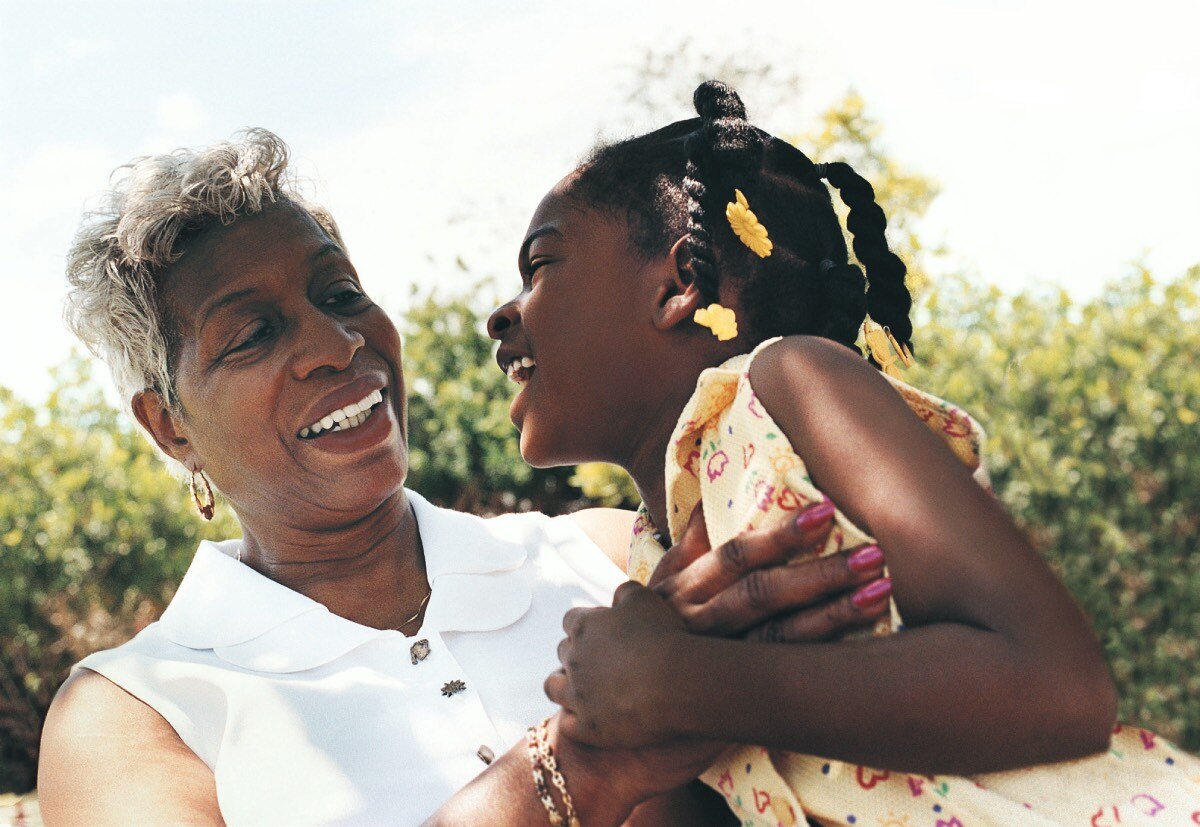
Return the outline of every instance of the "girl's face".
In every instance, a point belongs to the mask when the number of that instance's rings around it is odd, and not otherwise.
[[[519,252],[520,294],[493,312],[488,323],[489,335],[502,343],[496,359],[520,387],[510,409],[511,420],[521,432],[520,445],[523,458],[536,468],[590,461],[622,462],[637,444],[647,421],[646,400],[654,398],[652,357],[658,334],[653,325],[654,263],[637,255],[630,242],[628,224],[622,217],[588,207],[568,195],[573,176],[569,176],[554,187],[537,208]],[[509,367],[525,358],[533,360],[533,367]]]

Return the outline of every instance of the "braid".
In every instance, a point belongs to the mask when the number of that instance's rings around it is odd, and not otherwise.
[[[853,237],[853,247],[858,260],[865,266],[868,282],[866,297],[866,308],[873,320],[887,327],[901,344],[911,345],[912,325],[909,316],[912,303],[911,296],[905,284],[906,267],[903,262],[888,246],[885,233],[887,223],[885,214],[875,200],[874,190],[869,183],[846,163],[837,162],[823,165],[821,170],[831,185],[838,189],[841,198],[848,208],[847,226]]]
[[[855,350],[859,329],[868,312],[906,345],[911,340],[911,299],[904,284],[905,265],[886,245],[886,219],[868,182],[843,163],[817,165],[797,148],[748,124],[744,105],[734,89],[710,80],[698,86],[692,99],[698,116],[649,133],[597,148],[578,170],[570,192],[588,206],[611,210],[628,219],[633,248],[650,259],[660,256],[682,237],[698,291],[704,303],[718,301],[722,286],[735,287],[747,334],[759,341],[779,335],[819,335]],[[724,213],[736,190],[742,191],[774,244],[770,256],[760,257],[737,238]],[[823,178],[838,189],[850,212],[847,222],[860,266],[850,263],[846,238]]]
[[[682,186],[687,198],[688,211],[687,228],[689,236],[687,243],[701,297],[707,301],[717,301],[719,276],[712,235],[706,224],[706,203],[710,188],[702,182],[702,176],[715,184],[723,184],[730,178],[737,180],[749,177],[761,156],[762,142],[756,130],[747,122],[744,104],[734,89],[718,81],[706,81],[695,90],[693,102],[700,119],[700,128],[685,141],[686,164]]]
[[[704,224],[703,202],[707,194],[706,188],[699,178],[698,166],[689,153],[682,185],[687,201],[687,250],[695,276],[696,286],[703,300],[709,302],[718,301],[718,280],[717,265],[709,233]]]

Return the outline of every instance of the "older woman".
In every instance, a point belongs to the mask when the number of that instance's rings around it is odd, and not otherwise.
[[[109,207],[84,224],[71,254],[69,320],[80,337],[106,359],[139,424],[191,479],[198,510],[211,517],[213,484],[224,493],[243,527],[242,539],[202,544],[164,617],[129,642],[80,662],[46,719],[39,787],[47,822],[417,823],[523,737],[526,727],[554,711],[539,687],[553,668],[562,615],[571,607],[607,603],[619,582],[631,515],[607,510],[557,518],[528,513],[486,520],[437,508],[403,486],[407,470],[405,390],[399,334],[387,315],[367,297],[330,214],[299,197],[287,178],[287,148],[269,132],[250,131],[239,142],[140,160],[110,194]],[[637,803],[696,776],[715,748],[691,744],[635,753],[589,751],[553,734],[549,733],[572,784],[580,814],[596,823],[621,821]],[[750,535],[718,557],[743,564],[706,581],[689,599],[721,599],[743,627],[778,611],[784,603],[738,599],[763,592],[732,587],[748,560],[766,561],[815,543],[828,518],[817,519],[769,534]],[[844,559],[785,571],[793,605],[831,596],[814,618],[840,625],[861,621],[844,592],[881,571],[852,572]],[[520,761],[512,751],[488,777],[502,782],[474,811],[503,811],[515,823],[542,810],[527,767],[504,781]],[[682,566],[706,544],[699,531],[679,553]],[[680,796],[650,806],[690,807]]]

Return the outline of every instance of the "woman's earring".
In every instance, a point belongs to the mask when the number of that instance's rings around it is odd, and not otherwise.
[[[202,470],[200,471],[193,470],[189,482],[189,486],[193,499],[198,510],[202,517],[206,520],[211,520],[214,514],[215,498],[212,488],[207,478]],[[198,494],[196,484],[196,478],[197,472],[204,484],[207,503],[202,503]]]

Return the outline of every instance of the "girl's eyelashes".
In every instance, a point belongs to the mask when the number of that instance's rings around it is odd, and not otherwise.
[[[343,281],[337,283],[321,302],[322,306],[329,307],[339,307],[351,305],[367,298],[366,294],[353,282]]]
[[[538,271],[550,261],[544,257],[539,257],[539,258],[531,260],[526,270],[527,277],[531,281],[534,279]]]

